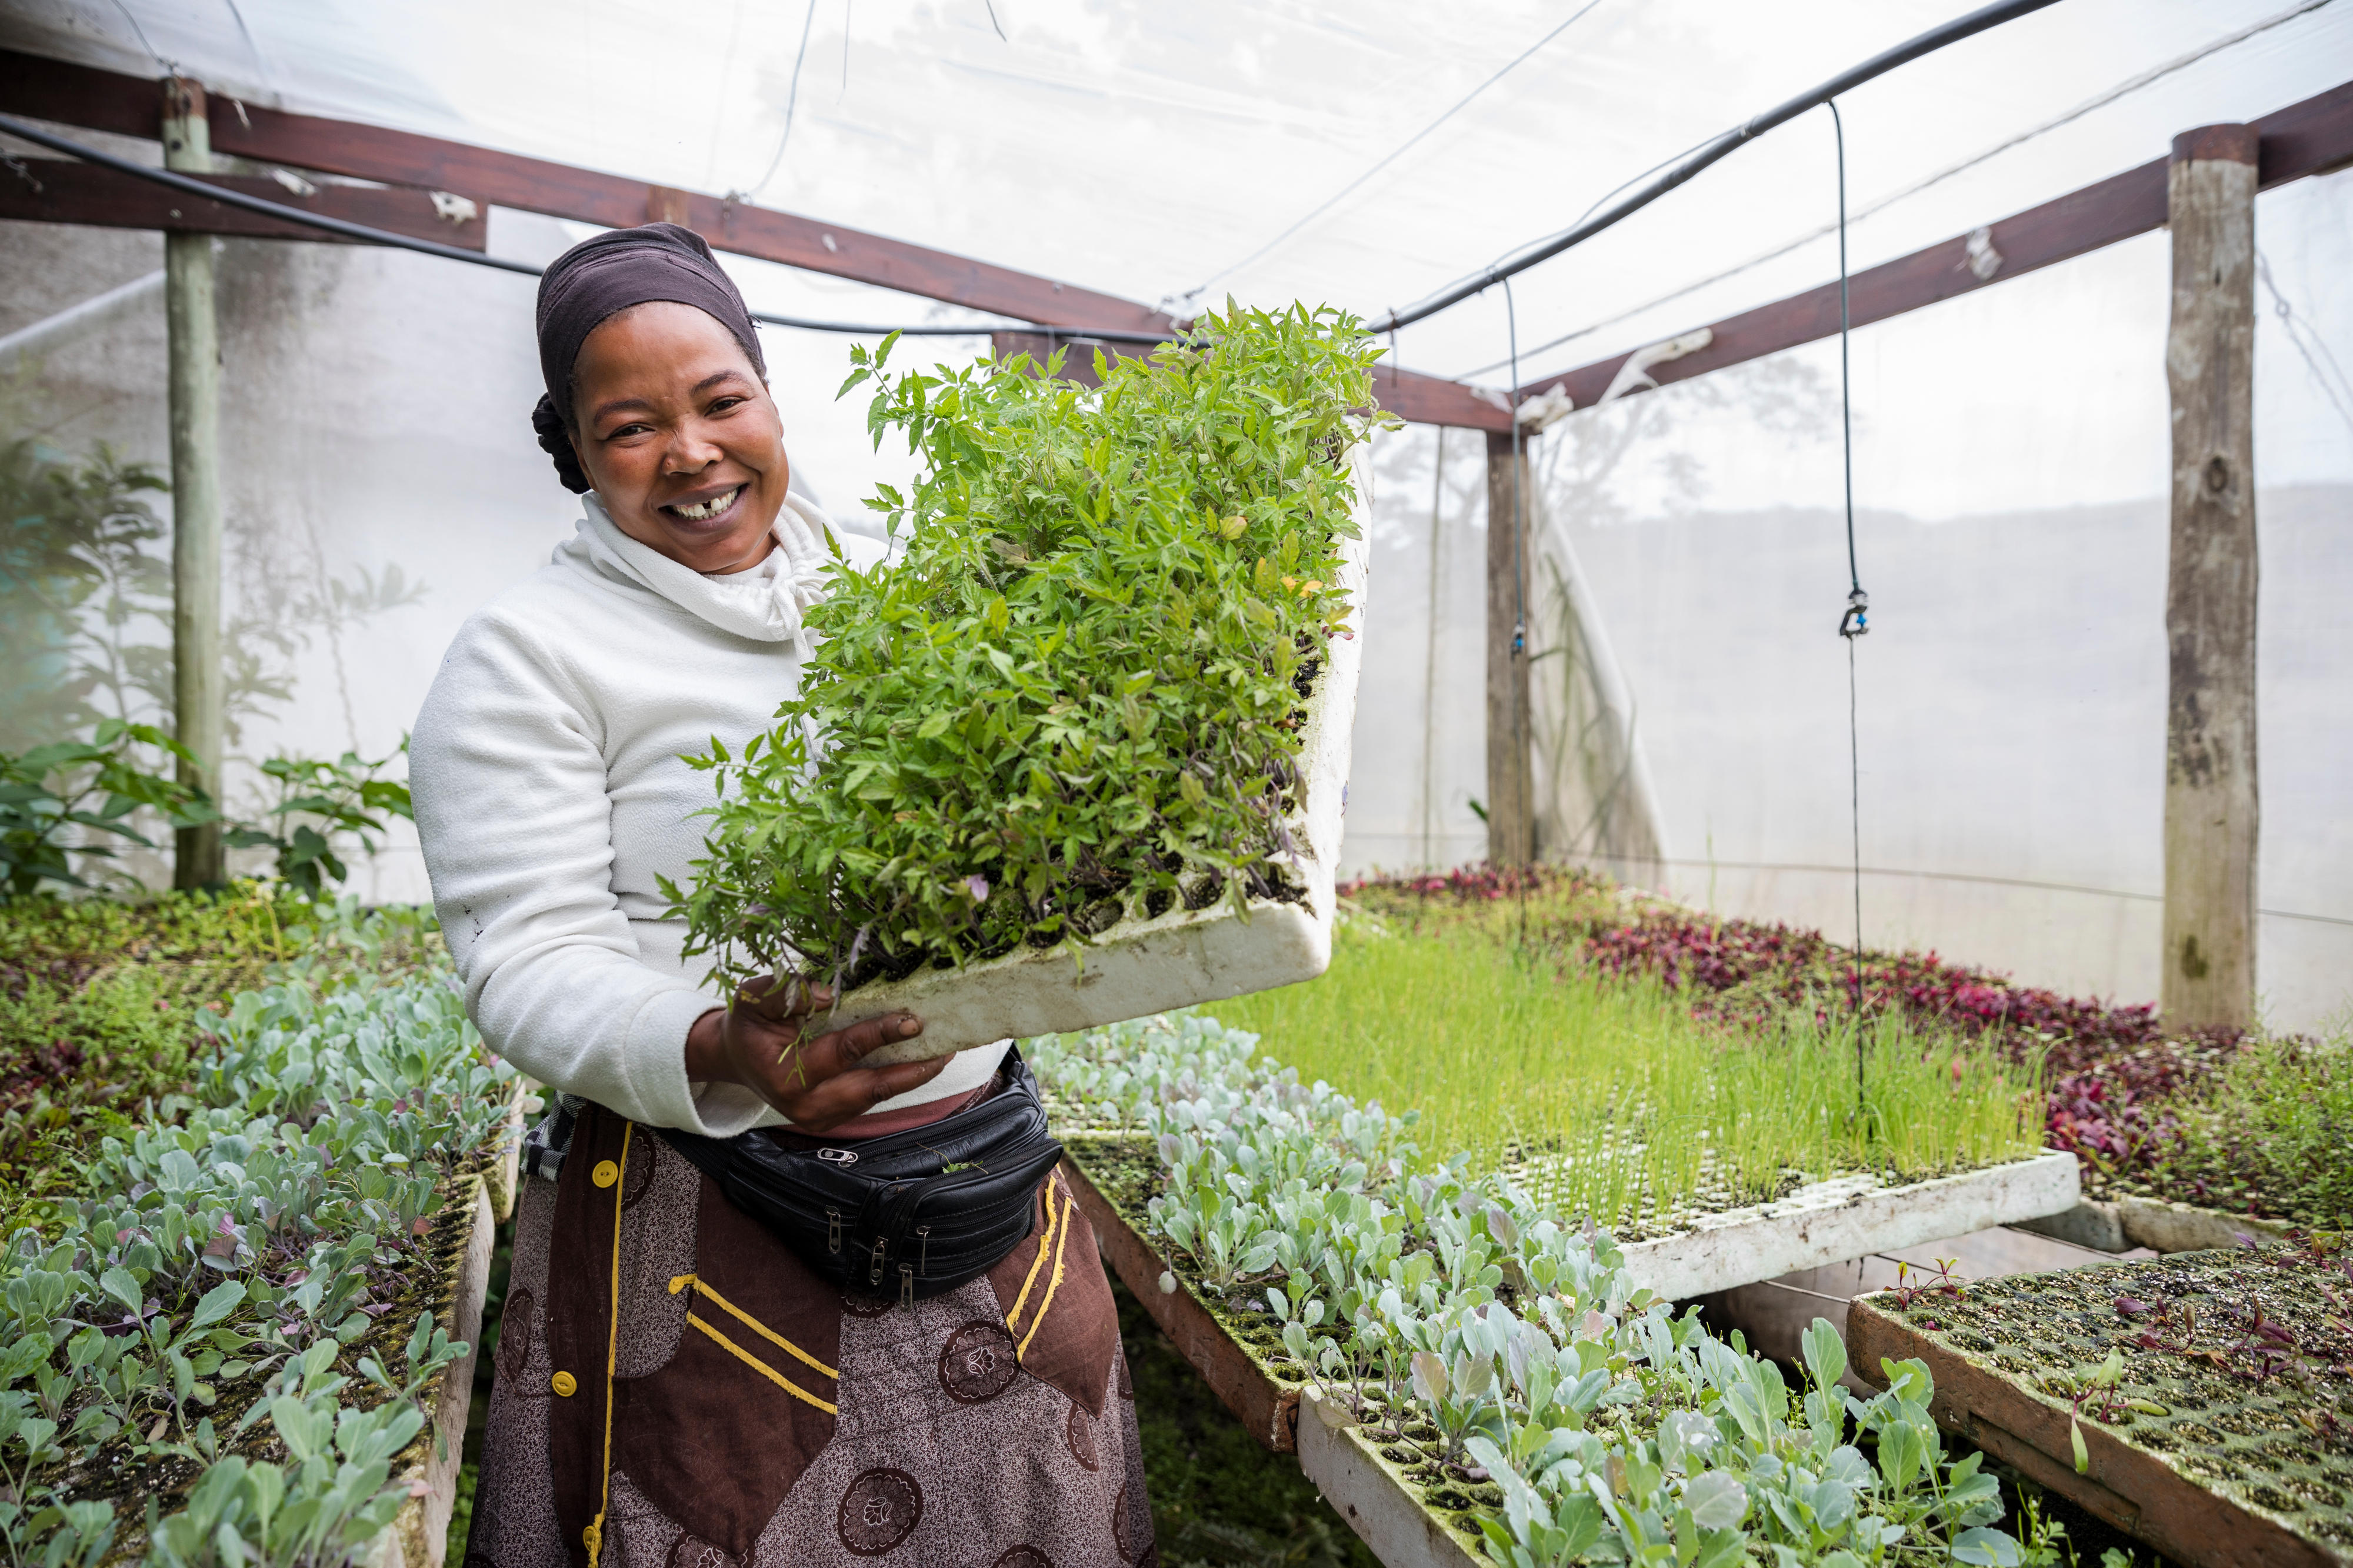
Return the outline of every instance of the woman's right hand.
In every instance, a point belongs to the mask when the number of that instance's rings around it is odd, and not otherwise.
[[[808,1035],[807,1020],[833,1004],[829,989],[794,978],[779,983],[763,977],[742,986],[730,1008],[708,1011],[692,1025],[686,1042],[685,1067],[690,1082],[733,1082],[751,1089],[800,1130],[819,1134],[871,1110],[878,1103],[922,1086],[944,1068],[950,1057],[871,1068],[859,1066],[862,1058],[881,1046],[913,1037],[923,1032],[921,1020],[901,1012],[821,1034]]]

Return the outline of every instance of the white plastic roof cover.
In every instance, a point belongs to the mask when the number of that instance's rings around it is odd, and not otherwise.
[[[699,0],[372,5],[310,0],[0,0],[0,44],[149,75],[168,60],[233,97],[407,128],[778,206],[1153,302],[1330,300],[1368,314],[1407,304],[1544,234],[1693,143],[1965,8],[1963,0],[1817,0],[1769,7],[1634,0],[1336,5]],[[1863,655],[1865,921],[1873,940],[1923,944],[2074,988],[2153,997],[2162,745],[2166,241],[2160,234],[1857,334],[1855,360],[1863,574],[1883,614]],[[1823,344],[1559,424],[1535,443],[1543,582],[1582,584],[1587,624],[1546,623],[1608,673],[1623,776],[1646,763],[1645,878],[1720,908],[1842,928],[1847,849],[1837,448],[1825,431],[1835,353]],[[527,281],[417,258],[244,241],[230,245],[231,459],[250,528],[310,541],[323,575],[401,565],[430,593],[353,626],[247,747],[381,748],[404,729],[449,632],[469,609],[542,559],[569,517],[521,425],[532,384]],[[2067,0],[1860,88],[1842,101],[1858,269],[2162,155],[2179,130],[2261,115],[2353,78],[2353,0]],[[2338,173],[2265,195],[2257,394],[2265,543],[2263,982],[2277,1022],[2306,1027],[2348,1005],[2353,965],[2352,657],[2328,627],[2353,584],[2353,177]],[[1436,492],[1425,429],[1389,441],[1350,852],[1360,868],[1476,858],[1484,489],[1476,437],[1455,432]],[[1833,276],[1831,126],[1816,111],[1751,145],[1599,239],[1522,276],[1510,297],[1524,381],[1660,339]],[[60,447],[103,437],[161,460],[160,313],[50,357]],[[840,512],[905,459],[868,450],[857,409],[832,406],[843,341],[778,331],[770,345],[800,468]],[[10,331],[155,266],[152,237],[6,227]],[[1500,385],[1512,342],[1500,289],[1400,334],[1405,364]],[[959,320],[947,307],[741,258],[730,262],[758,307],[853,320]],[[585,229],[499,213],[493,248],[543,258]],[[1552,846],[1591,852],[1590,814],[1565,784],[1550,805]],[[1546,723],[1593,733],[1590,685],[1554,694]],[[383,894],[422,891],[410,861],[376,871]],[[960,358],[981,344],[949,339],[914,351]]]

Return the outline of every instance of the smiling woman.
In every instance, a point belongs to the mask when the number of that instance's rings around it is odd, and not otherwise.
[[[776,547],[770,522],[784,503],[789,470],[777,409],[742,345],[716,320],[693,305],[649,300],[607,320],[583,342],[573,374],[574,404],[578,421],[575,447],[617,527],[631,538],[706,575],[754,569]]]
[[[741,296],[691,230],[659,225],[600,235],[563,256],[543,277],[537,317],[545,386],[533,426],[585,515],[549,565],[476,614],[458,634],[416,725],[411,785],[438,914],[473,1016],[491,1049],[561,1093],[529,1144],[515,1250],[469,1553],[489,1568],[572,1563],[747,1568],[756,1560],[1134,1563],[1152,1549],[1137,1437],[1113,1304],[1091,1235],[1060,1179],[1035,1084],[1005,1042],[923,1062],[877,1068],[860,1058],[923,1028],[903,1013],[827,1031],[823,988],[763,978],[731,997],[681,955],[686,931],[659,889],[689,876],[710,791],[681,754],[759,735],[798,689],[811,647],[805,616],[828,595],[836,561],[872,565],[881,546],[843,535],[788,485],[783,425]]]

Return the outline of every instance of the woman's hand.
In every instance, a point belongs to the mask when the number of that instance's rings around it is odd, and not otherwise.
[[[834,1000],[829,990],[795,978],[777,983],[759,978],[740,989],[732,1006],[705,1013],[691,1026],[684,1060],[689,1081],[733,1083],[750,1089],[802,1131],[819,1134],[931,1079],[947,1066],[950,1057],[876,1068],[857,1065],[872,1049],[920,1035],[923,1024],[910,1014],[893,1014],[823,1034],[807,1035],[807,1020]]]

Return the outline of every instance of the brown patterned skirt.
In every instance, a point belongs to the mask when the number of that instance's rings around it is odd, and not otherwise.
[[[912,1306],[845,1295],[828,1287],[659,1137],[594,1105],[582,1110],[557,1184],[531,1180],[522,1194],[466,1568],[777,1568],[888,1562],[948,1568],[1114,1568],[1156,1563],[1130,1381],[1094,1237],[1059,1171],[1042,1188],[1033,1233],[987,1276]]]

